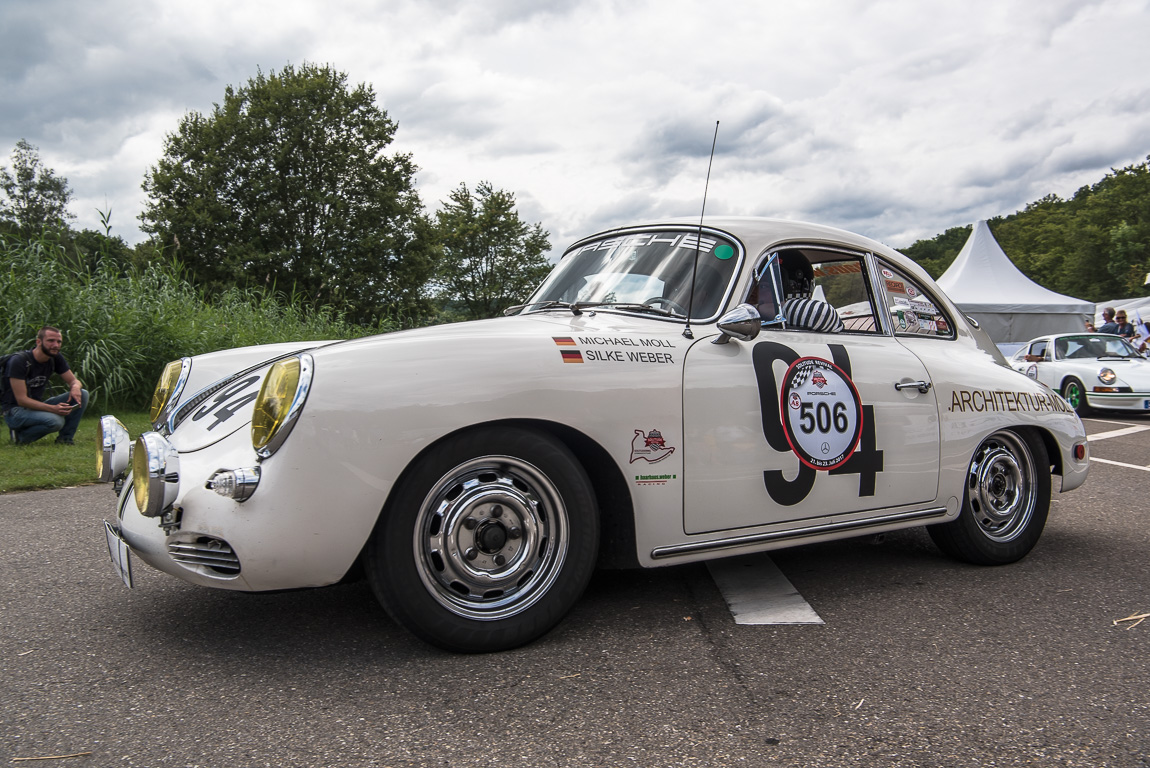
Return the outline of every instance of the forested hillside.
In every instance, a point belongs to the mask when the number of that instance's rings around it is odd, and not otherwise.
[[[1081,188],[1068,200],[1052,194],[1028,205],[1023,211],[987,220],[992,232],[1007,255],[1030,279],[1056,292],[1092,301],[1100,301],[1150,295],[1150,287],[1144,284],[1150,265],[1150,156],[1146,162],[1109,172],[1099,183]],[[971,231],[971,226],[952,228],[930,240],[921,240],[900,251],[919,262],[935,279],[942,274],[958,254]]]

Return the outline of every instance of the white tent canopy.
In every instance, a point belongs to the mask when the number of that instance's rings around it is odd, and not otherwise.
[[[936,282],[964,313],[974,318],[997,344],[1020,343],[1045,334],[1083,331],[1085,322],[1094,316],[1095,304],[1059,294],[1042,287],[1028,278],[1010,261],[993,236],[986,221],[977,221],[967,241],[953,263]]]

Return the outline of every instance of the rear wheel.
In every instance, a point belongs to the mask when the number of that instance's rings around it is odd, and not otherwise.
[[[1005,430],[991,435],[978,446],[969,465],[962,510],[958,518],[952,522],[929,526],[928,531],[936,544],[943,552],[957,559],[981,565],[996,565],[1014,562],[1025,556],[1038,541],[1048,516],[1051,487],[1050,467],[1046,450],[1041,440],[1030,432],[1021,433]]]
[[[1063,398],[1071,405],[1079,416],[1084,416],[1090,414],[1093,410],[1087,403],[1085,387],[1080,380],[1074,377],[1070,377],[1063,383],[1062,394]]]
[[[475,652],[506,650],[534,640],[556,625],[579,597],[593,572],[598,546],[598,515],[593,489],[578,460],[558,441],[541,433],[510,426],[473,431],[435,446],[401,482],[374,533],[367,554],[368,577],[376,595],[395,620],[426,641],[450,651]]]

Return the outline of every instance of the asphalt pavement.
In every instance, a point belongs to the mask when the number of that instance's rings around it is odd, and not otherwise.
[[[475,656],[450,655],[424,645],[390,622],[363,582],[301,592],[248,595],[192,587],[135,562],[136,589],[128,590],[112,572],[100,521],[112,514],[113,495],[106,485],[0,496],[0,584],[0,761],[10,765],[217,767],[222,766],[948,766],[1150,767],[1150,622],[1120,621],[1150,611],[1150,551],[1145,502],[1150,484],[1150,428],[1150,417],[1109,416],[1086,420],[1094,461],[1086,486],[1055,499],[1045,535],[1027,559],[1010,566],[979,569],[940,556],[922,529],[776,552],[771,558],[825,624],[738,626],[704,565],[599,574],[567,620],[544,639],[513,652]]]

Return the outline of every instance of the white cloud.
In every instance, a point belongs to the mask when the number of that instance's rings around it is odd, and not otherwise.
[[[721,122],[706,212],[797,217],[854,229],[899,247],[981,217],[1008,214],[1051,192],[1066,197],[1112,168],[1142,161],[1150,151],[1150,88],[1143,75],[1150,64],[1150,15],[1145,0],[992,1],[818,0],[808,3],[588,0],[541,4],[531,0],[404,0],[336,3],[114,0],[90,7],[56,0],[9,0],[0,7],[0,153],[23,137],[40,147],[43,160],[73,184],[78,226],[98,227],[96,208],[113,210],[113,231],[135,243],[143,177],[185,112],[208,112],[227,87],[289,64],[326,63],[371,86],[399,128],[394,149],[413,154],[425,203],[433,211],[457,184],[485,181],[516,193],[523,217],[543,223],[557,249],[592,230],[652,216],[699,213],[715,121]]]

